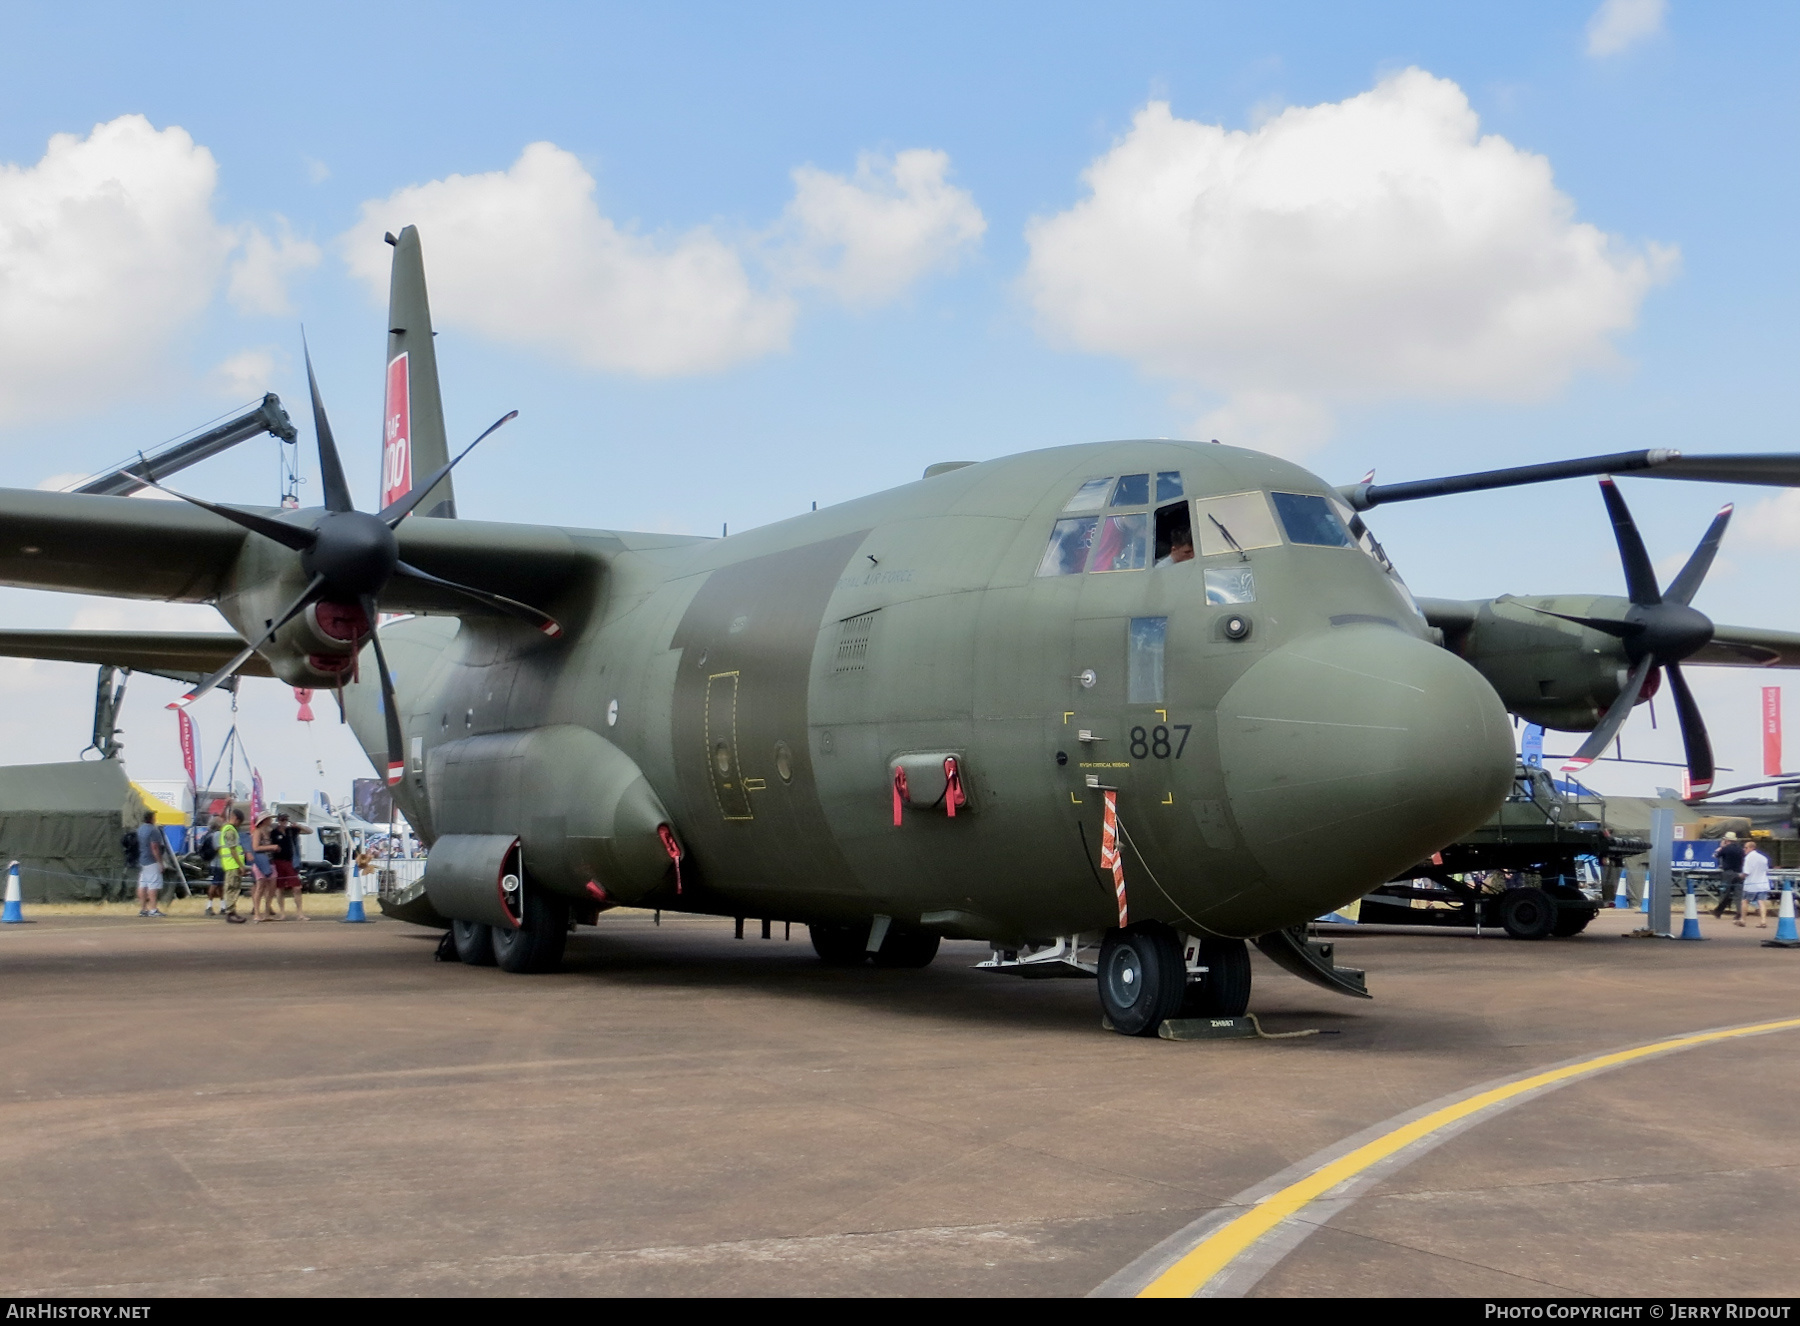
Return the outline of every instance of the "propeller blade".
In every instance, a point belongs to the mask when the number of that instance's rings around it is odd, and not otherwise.
[[[1721,509],[1692,555],[1672,583],[1665,595],[1665,600],[1683,605],[1689,605],[1713,562],[1734,509],[1731,503]]]
[[[556,619],[525,603],[497,594],[432,575],[406,563],[396,563],[395,574],[449,590],[528,622],[548,637],[555,638],[562,636],[563,629]]]
[[[1767,486],[1800,486],[1800,453],[1747,453],[1711,456],[1684,457],[1677,453],[1666,453],[1672,459],[1640,472],[1642,477],[1733,483]]]
[[[408,493],[380,513],[380,518],[392,529],[405,519],[475,446],[500,427],[518,416],[518,411],[514,410],[500,418],[453,458],[422,482],[416,483]]]
[[[1631,514],[1612,479],[1604,477],[1600,482],[1601,491],[1611,519],[1623,566],[1629,598],[1634,605],[1653,606],[1663,601],[1653,567]]]
[[[331,512],[346,512],[355,509],[353,503],[313,369],[309,351],[303,337],[303,350],[305,357],[318,448],[325,507]]]
[[[271,639],[290,621],[320,596],[326,583],[325,576],[315,575],[304,591],[278,619],[274,620],[261,636],[249,644],[223,667],[202,681],[176,701],[171,707],[185,708],[209,691],[230,679],[254,653]]]
[[[1562,767],[1563,772],[1574,772],[1585,768],[1600,756],[1622,726],[1638,698],[1654,665],[1654,659],[1647,653],[1633,669],[1624,688],[1597,726],[1578,750]]]
[[[307,551],[313,548],[317,541],[316,531],[249,511],[208,501],[168,488],[152,478],[133,475],[134,480],[141,481],[162,492],[213,513],[242,527],[261,534],[295,551]]]
[[[396,693],[376,627],[378,619],[376,602],[374,596],[364,596],[362,606],[370,626],[370,638],[374,651],[379,674],[386,727],[387,753],[386,783],[390,786],[400,781],[404,772],[403,733],[398,712]]]
[[[1540,614],[1550,616],[1624,639],[1640,634],[1645,628],[1641,622],[1625,621],[1614,619],[1589,617],[1558,612],[1528,604],[1518,604]]]
[[[1688,795],[1692,797],[1705,796],[1711,789],[1715,774],[1713,754],[1708,733],[1702,716],[1678,664],[1670,663],[1664,668],[1670,684],[1687,756],[1689,781]]]

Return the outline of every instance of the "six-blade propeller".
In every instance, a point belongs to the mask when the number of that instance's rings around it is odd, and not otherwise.
[[[1618,638],[1632,666],[1621,692],[1564,769],[1568,773],[1589,766],[1611,742],[1640,698],[1655,691],[1654,675],[1659,668],[1669,682],[1686,751],[1690,796],[1701,796],[1711,789],[1715,773],[1712,750],[1705,724],[1679,665],[1713,638],[1713,622],[1690,605],[1714,559],[1734,508],[1729,504],[1722,508],[1666,592],[1662,591],[1633,517],[1611,478],[1600,482],[1621,557],[1631,608],[1620,618],[1578,616],[1542,609],[1533,609]]]
[[[561,624],[544,612],[510,598],[430,574],[401,560],[394,530],[481,440],[518,415],[516,410],[504,415],[449,461],[378,515],[355,510],[312,366],[308,351],[306,361],[324,493],[324,511],[310,526],[156,487],[297,552],[309,580],[299,596],[230,662],[186,693],[176,704],[186,706],[229,678],[297,616],[316,603],[336,604],[360,612],[357,634],[371,642],[379,672],[387,740],[387,782],[397,782],[403,770],[403,739],[394,686],[377,629],[379,596],[394,576],[434,586],[522,620],[552,638],[562,634]]]

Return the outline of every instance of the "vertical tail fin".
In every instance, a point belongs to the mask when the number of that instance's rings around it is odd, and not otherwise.
[[[426,478],[449,460],[420,239],[416,227],[407,226],[396,237],[385,236],[395,249],[391,277],[381,498],[382,509],[410,493],[415,475]],[[456,512],[452,480],[446,476],[416,509],[419,516],[455,518]]]

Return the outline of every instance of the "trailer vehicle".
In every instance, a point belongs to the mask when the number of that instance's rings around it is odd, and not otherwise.
[[[1627,859],[1649,851],[1649,841],[1608,827],[1604,799],[1574,784],[1558,784],[1542,766],[1519,763],[1508,799],[1486,824],[1361,900],[1360,921],[1367,923],[1498,927],[1519,940],[1567,937],[1580,933],[1607,903]]]

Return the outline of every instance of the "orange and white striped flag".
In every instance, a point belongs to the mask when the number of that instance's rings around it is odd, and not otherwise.
[[[1118,844],[1116,790],[1106,790],[1103,795],[1104,811],[1100,865],[1103,870],[1111,870],[1118,905],[1119,925],[1122,929],[1128,925],[1128,905],[1122,859]]]

